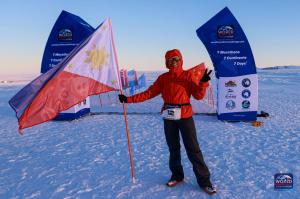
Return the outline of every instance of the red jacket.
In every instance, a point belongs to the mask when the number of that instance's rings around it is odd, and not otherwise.
[[[191,95],[196,99],[199,100],[205,96],[206,90],[209,84],[207,83],[201,83],[197,84],[192,81],[192,76],[191,72],[182,70],[182,58],[181,53],[177,50],[171,50],[173,51],[168,51],[166,55],[166,59],[173,56],[177,56],[181,58],[176,68],[167,65],[169,71],[159,76],[157,80],[145,91],[141,93],[128,97],[127,100],[128,103],[135,103],[142,102],[146,100],[150,99],[160,94],[162,95],[163,100],[165,104],[175,104],[177,105],[188,104],[190,105],[185,105],[181,107],[181,118],[188,118],[193,115],[192,106],[189,104]]]

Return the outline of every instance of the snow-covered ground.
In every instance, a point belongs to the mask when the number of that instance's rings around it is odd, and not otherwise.
[[[191,165],[187,158],[184,148],[182,146],[182,161],[185,173],[185,183],[173,188],[166,187],[165,183],[170,177],[168,166],[168,151],[164,136],[162,119],[158,113],[161,103],[159,97],[144,103],[127,106],[135,173],[137,181],[134,185],[131,181],[131,177],[124,120],[122,114],[107,114],[107,112],[116,112],[120,111],[120,105],[105,107],[104,101],[102,109],[97,102],[97,98],[92,98],[92,111],[98,113],[75,121],[59,122],[49,122],[25,130],[24,135],[20,136],[17,131],[17,121],[14,113],[8,104],[8,100],[23,87],[17,84],[1,83],[0,92],[0,198],[175,198],[211,198],[200,190],[196,182]],[[213,198],[300,198],[300,96],[299,92],[300,78],[300,70],[267,70],[259,72],[259,109],[269,113],[270,117],[266,119],[258,118],[265,123],[262,127],[254,127],[245,122],[231,123],[221,122],[214,116],[199,114],[194,116],[200,145],[206,161],[212,174],[212,180],[217,187],[218,192]],[[294,189],[283,191],[274,190],[274,175],[280,172],[286,172],[294,174]],[[148,81],[153,81],[158,74],[147,73]]]

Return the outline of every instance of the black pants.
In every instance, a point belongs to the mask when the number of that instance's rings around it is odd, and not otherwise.
[[[183,179],[184,175],[183,168],[181,164],[180,141],[179,131],[181,132],[181,136],[189,159],[193,166],[193,170],[197,179],[197,181],[200,187],[209,186],[211,185],[210,178],[210,173],[204,161],[203,156],[198,143],[197,138],[195,126],[193,118],[191,118],[176,120],[164,120],[164,128],[167,145],[168,145],[170,154],[169,161],[169,167],[172,173],[172,177],[171,178],[176,180]]]

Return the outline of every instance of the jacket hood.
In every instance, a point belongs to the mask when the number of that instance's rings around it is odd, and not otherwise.
[[[177,74],[180,74],[183,70],[182,66],[183,64],[182,56],[180,51],[177,49],[172,49],[174,50],[170,50],[166,52],[165,56],[166,62],[166,66],[169,70],[169,72]],[[168,64],[167,60],[173,57],[177,57],[176,56],[180,58],[181,59],[177,62],[177,66],[176,67],[169,65]]]

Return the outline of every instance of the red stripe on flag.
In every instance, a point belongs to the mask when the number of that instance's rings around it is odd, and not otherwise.
[[[58,113],[68,109],[82,101],[88,96],[107,92],[112,91],[117,89],[110,87],[99,82],[93,79],[64,71],[63,71],[48,82],[45,86],[37,95],[32,102],[27,108],[24,113],[19,119],[19,129],[23,129],[51,120],[56,117]]]
[[[206,68],[205,64],[203,63],[202,63],[198,65],[193,67],[194,68],[190,68],[188,71],[192,74],[191,75],[193,82],[197,84],[198,85],[203,75]]]

